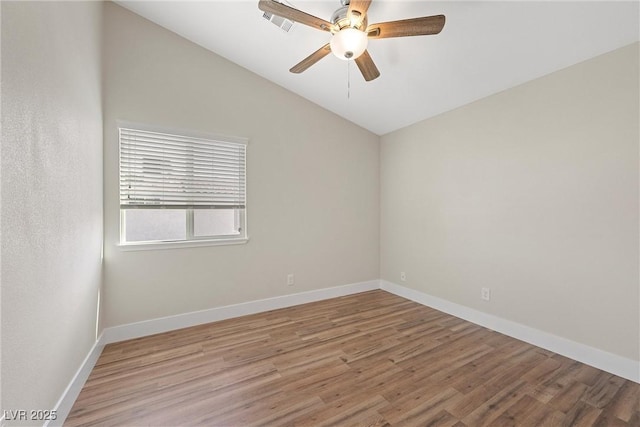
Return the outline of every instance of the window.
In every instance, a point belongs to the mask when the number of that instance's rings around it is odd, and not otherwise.
[[[245,168],[246,140],[236,138],[200,137],[153,131],[139,126],[119,127],[120,153],[120,190],[121,244],[143,244],[174,242],[186,242],[207,244],[224,243],[241,243],[246,241],[246,214],[245,210],[246,176]]]

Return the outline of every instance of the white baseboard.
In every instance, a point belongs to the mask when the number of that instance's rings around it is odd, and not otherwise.
[[[62,426],[70,412],[72,407],[80,392],[96,363],[104,347],[103,340],[103,334],[96,341],[92,347],[77,371],[53,409],[56,411],[56,420],[47,421],[43,426],[47,427]]]
[[[379,289],[379,279],[358,283],[269,298],[182,314],[106,328],[103,333],[103,344],[107,344],[146,336],[213,322],[302,304],[373,290]]]
[[[553,352],[638,383],[640,383],[640,362],[620,356],[583,344],[579,343],[515,322],[508,320],[439,298],[384,280],[380,280],[380,289],[468,321]]]

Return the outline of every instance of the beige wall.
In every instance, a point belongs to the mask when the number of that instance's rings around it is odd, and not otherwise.
[[[381,137],[381,277],[426,293],[638,361],[640,317],[639,308],[638,185],[639,103],[638,44],[634,44]],[[491,287],[492,299],[487,303],[480,299],[481,287]],[[400,282],[399,271],[406,271],[407,283]]]
[[[101,67],[100,59],[102,8],[100,3],[42,2],[2,2],[2,88],[1,228],[2,286],[2,410],[51,410],[95,342],[98,293],[101,281],[102,215],[102,146]],[[28,424],[43,425],[40,420]]]
[[[375,135],[116,5],[109,3],[106,7],[104,65],[105,289],[106,327],[281,295],[377,279],[379,275],[379,138]],[[118,195],[118,148],[116,119],[174,128],[248,137],[248,229],[250,241],[245,245],[124,252],[118,248],[119,218]],[[286,285],[287,273],[295,273],[296,284],[292,288]]]

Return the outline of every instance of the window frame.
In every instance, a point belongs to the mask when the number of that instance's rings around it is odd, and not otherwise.
[[[221,142],[245,145],[245,177],[244,181],[245,189],[245,205],[243,209],[234,209],[236,217],[235,222],[241,231],[237,234],[216,235],[208,236],[194,236],[194,213],[196,209],[185,207],[186,214],[185,223],[185,240],[155,240],[126,242],[126,211],[131,209],[122,209],[118,201],[119,217],[119,241],[117,246],[123,251],[147,250],[175,248],[245,244],[250,240],[247,228],[247,207],[246,200],[247,196],[246,167],[248,142],[247,138],[172,128],[154,126],[119,120],[115,123],[117,128],[118,158],[118,188],[120,188],[121,148],[120,129],[124,128],[149,132],[154,132],[194,138],[199,138]]]

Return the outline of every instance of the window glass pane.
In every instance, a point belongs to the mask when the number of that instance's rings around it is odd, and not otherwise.
[[[237,209],[194,209],[194,236],[199,237],[205,236],[226,235],[238,235],[239,213]]]
[[[186,210],[182,209],[129,209],[125,211],[125,241],[129,242],[144,241],[169,240],[182,240],[186,239]]]

